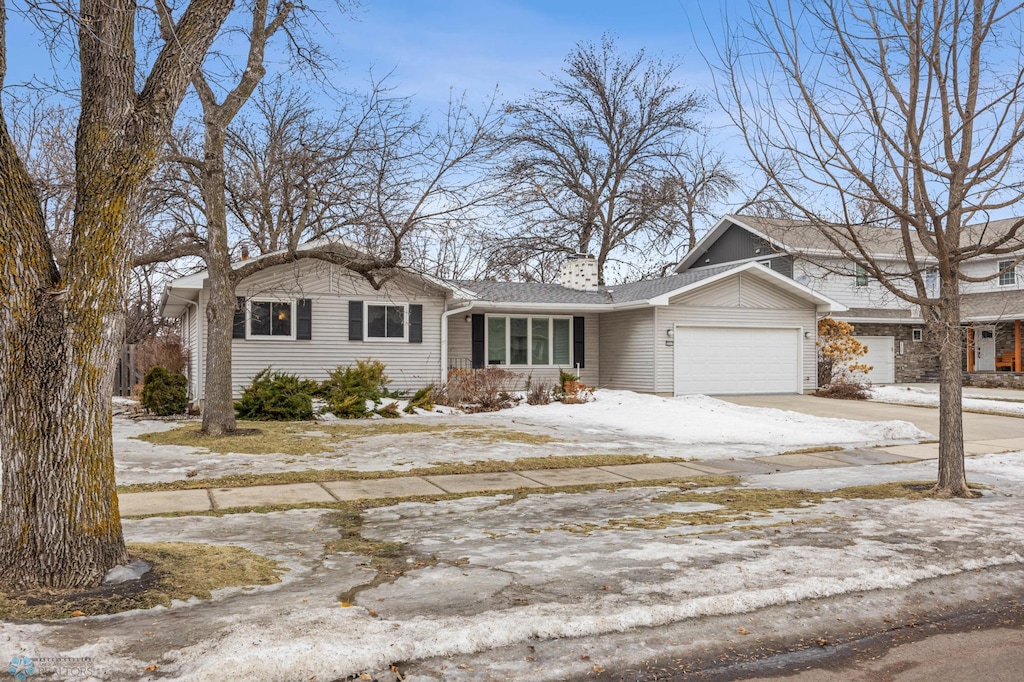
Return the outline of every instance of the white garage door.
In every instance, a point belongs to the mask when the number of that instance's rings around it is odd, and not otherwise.
[[[798,329],[703,327],[678,327],[675,332],[675,395],[698,393],[711,394],[795,393],[801,392],[800,352],[800,333]]]
[[[868,348],[868,352],[859,362],[872,366],[872,370],[866,375],[873,385],[894,383],[894,336],[855,336],[854,338]]]

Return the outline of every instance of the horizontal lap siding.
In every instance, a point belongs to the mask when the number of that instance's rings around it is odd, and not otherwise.
[[[183,323],[183,341],[188,352],[189,386],[189,397],[194,400],[198,398],[198,390],[197,379],[200,373],[198,348],[199,344],[196,307],[188,304],[182,317]]]
[[[441,293],[416,280],[393,281],[376,291],[363,279],[340,267],[316,261],[306,261],[258,273],[242,282],[237,289],[237,295],[249,298],[312,299],[312,340],[234,339],[232,354],[232,384],[236,398],[258,372],[269,366],[276,371],[291,373],[315,380],[325,380],[330,369],[353,364],[358,360],[370,358],[384,362],[391,390],[412,391],[437,381],[440,374],[440,317],[445,307]],[[410,303],[423,305],[423,342],[372,340],[348,341],[348,304],[350,300],[399,304]]]
[[[813,305],[798,298],[777,290],[761,280],[749,275],[741,274],[710,286],[706,289],[678,297],[668,305],[658,309],[658,326],[667,330],[677,325],[745,327],[797,327],[806,332],[812,332],[809,339],[802,339],[803,390],[808,391],[816,389],[816,352],[815,345],[816,311]],[[671,394],[674,390],[674,346],[656,344],[657,392]],[[756,330],[751,332],[750,354],[757,354]]]
[[[451,367],[471,366],[471,323],[465,320],[466,315],[476,314],[503,315],[514,317],[562,317],[573,316],[570,311],[558,313],[539,313],[535,315],[521,311],[507,311],[497,310],[485,312],[471,309],[469,312],[452,315],[449,319],[449,363]],[[598,315],[590,313],[584,315],[585,366],[580,375],[580,380],[585,384],[592,386],[597,385],[600,372],[600,328]],[[571,366],[513,366],[502,367],[537,381],[547,381],[553,384],[557,383],[560,369],[575,371]]]
[[[601,368],[599,385],[606,388],[644,392],[655,391],[654,370],[654,309],[642,309],[641,310],[606,313],[601,316]]]

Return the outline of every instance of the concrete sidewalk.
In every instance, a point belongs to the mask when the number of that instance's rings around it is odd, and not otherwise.
[[[711,475],[753,475],[785,472],[804,469],[819,469],[919,461],[938,458],[938,444],[923,443],[888,447],[787,454],[741,459],[654,463],[493,473],[416,476],[324,482],[120,494],[119,500],[122,517],[172,513],[198,513],[218,510],[384,498],[441,495],[452,493],[495,492],[522,489],[650,481]],[[1024,437],[969,442],[964,445],[968,455],[1024,450]]]

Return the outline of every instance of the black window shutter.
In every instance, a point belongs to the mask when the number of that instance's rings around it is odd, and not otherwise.
[[[363,341],[363,301],[349,301],[349,335],[348,337],[350,341]]]
[[[472,367],[475,369],[480,369],[484,367],[485,357],[485,316],[482,314],[472,314]]]
[[[408,307],[409,313],[408,328],[408,339],[410,343],[422,343],[423,338],[422,327],[423,306],[420,304],[410,304]]]
[[[233,318],[233,323],[232,338],[241,339],[246,338],[246,299],[242,296],[236,296],[236,305]]]
[[[581,316],[573,317],[573,366],[581,369],[585,368],[585,343],[584,339],[585,323],[585,318]]]
[[[297,301],[296,336],[297,340],[311,340],[311,326],[312,322],[311,299],[302,299]]]

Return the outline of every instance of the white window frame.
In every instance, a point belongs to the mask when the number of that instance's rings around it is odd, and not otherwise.
[[[571,315],[521,314],[511,313],[507,314],[489,314],[485,316],[485,332],[484,365],[507,368],[518,367],[572,367],[574,342],[574,328]],[[513,318],[522,318],[527,319],[527,343],[528,351],[526,364],[511,364],[510,360],[511,348],[511,325],[509,321]],[[489,330],[489,321],[493,319],[501,318],[506,320],[505,327],[505,363],[500,365],[490,365]],[[548,319],[548,362],[544,364],[534,364],[532,351],[533,319],[544,318]],[[554,319],[569,320],[568,339],[569,362],[565,365],[558,365],[553,362],[554,355],[553,324]]]
[[[384,342],[407,342],[409,333],[409,304],[381,301],[364,301],[363,320],[363,341]],[[370,336],[369,331],[369,306],[384,307],[393,307],[402,309],[402,320],[403,334],[401,337],[375,336]],[[386,331],[386,316],[385,318],[385,333]]]
[[[912,342],[921,342],[923,338],[923,329],[912,329]]]
[[[268,297],[253,297],[246,300],[246,339],[259,340],[290,341],[296,340],[297,320],[297,299],[291,299]],[[252,333],[252,306],[257,303],[284,303],[289,304],[291,312],[291,326],[290,335],[256,334]],[[273,325],[273,321],[271,321],[271,329]]]
[[[998,286],[1014,286],[1017,284],[1016,277],[1016,266],[1013,265],[1014,261],[1010,260],[1002,261],[997,263],[998,282]],[[1007,277],[1007,281],[1003,280]]]
[[[867,269],[858,263],[855,266],[854,281],[855,287],[862,288],[868,286],[870,281]]]

